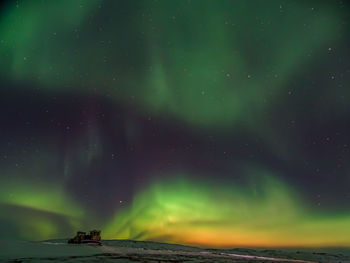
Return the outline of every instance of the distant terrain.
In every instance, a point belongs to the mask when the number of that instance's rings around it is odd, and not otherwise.
[[[330,262],[334,263],[343,262],[341,263],[350,262],[350,249],[307,249],[246,249],[242,248],[230,249],[208,249],[172,244],[144,241],[118,240],[104,240],[102,246],[77,245],[67,244],[65,239],[50,240],[38,242],[18,241],[0,241],[0,262],[21,262],[25,263],[30,262],[91,262],[141,262],[145,263],[188,262],[239,262],[243,263],[248,262],[256,263],[269,262],[291,262],[295,263],[318,262]]]

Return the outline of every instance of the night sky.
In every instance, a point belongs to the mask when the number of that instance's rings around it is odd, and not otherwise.
[[[3,1],[0,6],[0,234],[8,239],[39,240],[73,236],[77,230],[101,229],[103,239],[124,238],[217,247],[250,246],[350,246],[350,5],[344,0],[283,0],[256,1],[236,0],[144,0],[124,1],[80,0],[72,1],[44,0],[22,1]]]

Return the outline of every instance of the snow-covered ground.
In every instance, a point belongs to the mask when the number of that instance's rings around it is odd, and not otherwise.
[[[332,253],[322,252],[315,252],[296,250],[270,250],[242,249],[242,248],[227,250],[207,249],[178,245],[153,242],[144,242],[125,240],[117,240],[103,241],[103,246],[76,245],[68,244],[63,240],[53,240],[49,241],[37,242],[0,241],[0,262],[105,262],[205,262],[253,262],[257,263],[266,262],[284,262],[297,263],[320,262],[350,262],[349,250],[344,250],[345,252],[336,251]]]

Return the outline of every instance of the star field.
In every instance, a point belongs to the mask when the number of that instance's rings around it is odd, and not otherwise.
[[[0,8],[0,231],[8,238],[32,240],[66,237],[78,230],[101,228],[104,238],[125,238],[217,247],[244,246],[345,246],[350,243],[349,168],[350,152],[349,94],[350,73],[349,4],[345,1],[220,1],[199,0],[129,1],[3,1]]]

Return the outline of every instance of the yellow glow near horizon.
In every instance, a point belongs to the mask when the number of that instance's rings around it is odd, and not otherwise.
[[[308,211],[292,190],[282,183],[271,177],[264,177],[257,186],[249,187],[228,186],[184,179],[180,180],[154,184],[149,190],[140,193],[129,208],[118,214],[107,226],[104,231],[106,238],[124,238],[140,240],[149,240],[212,247],[233,247],[237,246],[260,247],[306,247],[345,246],[350,244],[350,215],[340,215],[324,214]]]

